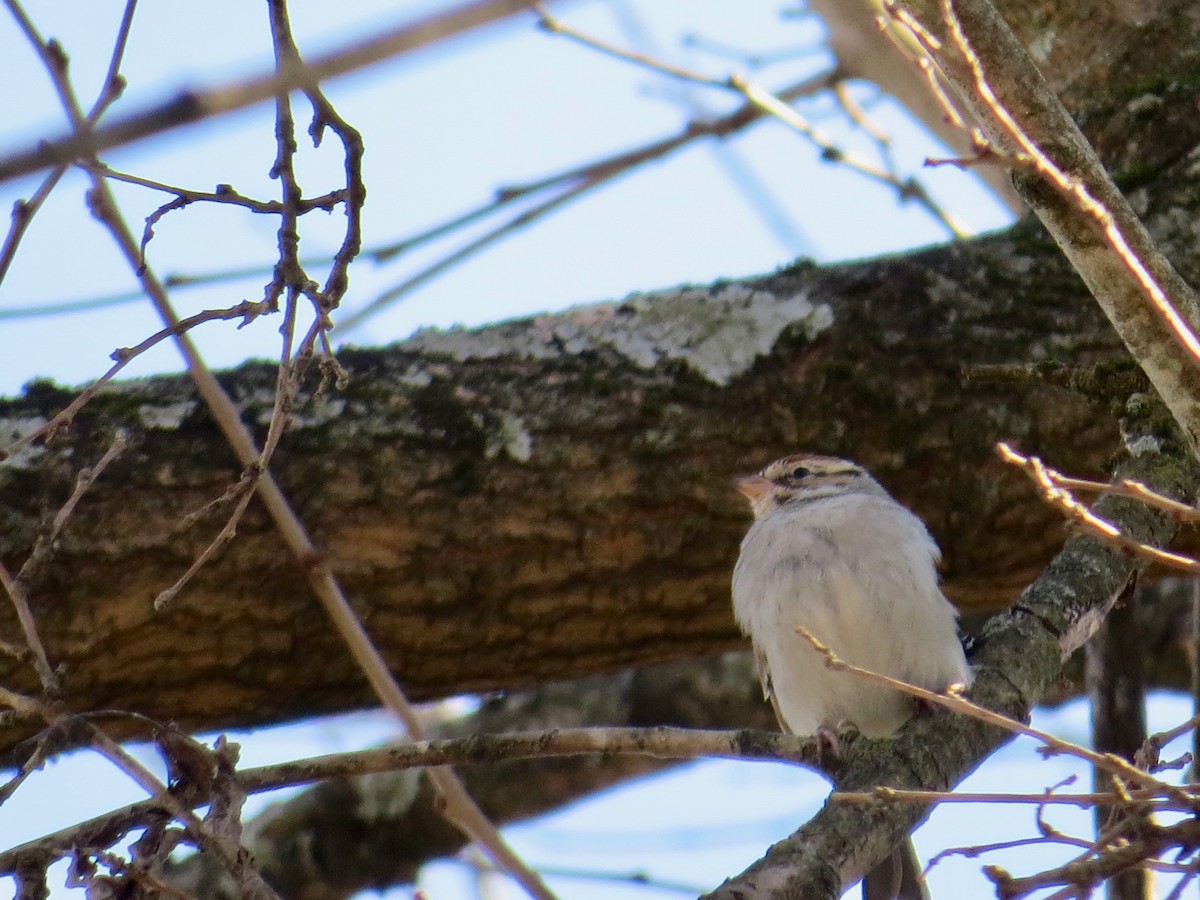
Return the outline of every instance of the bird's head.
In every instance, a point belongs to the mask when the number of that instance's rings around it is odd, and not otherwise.
[[[734,478],[734,487],[748,499],[756,519],[761,519],[779,509],[833,496],[857,493],[877,494],[883,492],[877,482],[861,467],[850,461],[834,457],[802,453],[787,456],[773,462],[755,474]]]

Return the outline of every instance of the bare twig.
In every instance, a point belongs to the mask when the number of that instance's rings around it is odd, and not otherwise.
[[[1188,808],[1200,808],[1200,801],[1185,790],[1162,781],[1113,754],[1099,753],[975,704],[961,694],[961,685],[949,685],[944,693],[932,691],[851,664],[841,659],[805,627],[797,627],[796,632],[806,639],[824,659],[826,666],[832,670],[850,673],[865,679],[894,689],[934,705],[938,705],[1016,734],[1028,736],[1041,742],[1048,752],[1063,753],[1082,759],[1128,783],[1139,785],[1158,791]]]
[[[595,882],[601,884],[612,884],[647,888],[654,891],[672,892],[694,897],[702,895],[706,889],[698,885],[655,877],[646,872],[609,872],[601,870],[588,870],[555,866],[539,865],[539,873],[557,879],[569,879]],[[502,870],[483,864],[479,857],[465,859],[459,858],[455,860],[461,865],[467,866],[480,875],[501,874]]]
[[[476,238],[399,284],[388,289],[348,316],[339,323],[341,330],[348,331],[403,297],[435,276],[481,251],[493,243],[536,221],[552,211],[578,198],[612,176],[587,179],[541,203],[516,215],[512,219]]]
[[[979,845],[965,846],[950,848],[941,851],[931,858],[925,869],[926,874],[945,859],[959,856],[973,859],[992,852],[1033,846],[1045,843],[1045,837],[1030,837]]]
[[[295,219],[300,194],[289,166],[295,142],[284,89],[277,90],[277,131],[280,149],[274,170],[284,184],[284,220],[280,233],[280,262],[263,302],[272,306],[277,290],[288,290],[284,356],[268,440],[259,453],[240,420],[233,404],[204,365],[185,334],[174,335],[201,394],[246,469],[257,472],[259,491],[286,541],[303,563],[314,587],[355,656],[387,706],[401,718],[410,734],[419,737],[419,725],[414,713],[335,582],[327,564],[321,561],[299,522],[266,470],[266,463],[279,438],[296,381],[288,367],[291,362],[290,322],[294,322],[296,298],[310,289],[296,258]],[[551,899],[552,895],[504,844],[451,772],[435,772],[432,776],[447,800],[453,820],[492,851],[495,859],[522,881],[535,897]],[[141,254],[102,177],[92,172],[91,211],[110,231],[170,330],[181,327],[162,288],[141,260]],[[303,73],[299,86],[315,92],[316,76],[301,63],[287,32],[285,10],[280,0],[271,9],[281,86],[289,73]],[[328,325],[327,313],[345,287],[345,267],[358,249],[357,214],[350,219],[349,235],[334,267],[334,273],[308,340],[313,342]],[[62,66],[56,63],[30,24],[26,33],[42,54],[76,129],[76,139],[87,145],[87,129]],[[245,501],[236,508],[225,530],[231,533]],[[319,121],[323,107],[316,101]]]
[[[1143,789],[1120,794],[1105,792],[1059,794],[1046,792],[1037,794],[995,792],[989,793],[975,793],[905,790],[880,786],[871,791],[861,792],[847,792],[835,791],[830,794],[830,801],[863,804],[872,804],[894,802],[937,803],[987,803],[1076,806],[1082,808],[1091,808],[1099,804],[1136,803],[1152,802],[1156,808],[1175,809],[1179,807],[1160,797],[1157,791],[1150,789]],[[1193,798],[1200,801],[1200,793]]]
[[[57,695],[60,690],[59,682],[41,641],[25,589],[20,580],[12,577],[5,566],[0,561],[0,585],[8,595],[14,607],[23,636],[31,654],[33,664],[44,692],[49,696]]]
[[[214,559],[223,548],[231,542],[236,535],[237,527],[254,495],[254,485],[261,473],[259,466],[251,466],[245,470],[241,479],[216,501],[207,505],[202,512],[206,512],[225,502],[232,496],[236,496],[237,502],[222,527],[202,552],[196,555],[187,569],[173,584],[158,593],[153,602],[155,610],[160,612],[168,608],[179,594],[202,568]],[[186,521],[189,526],[199,519],[199,515],[189,515]]]
[[[524,184],[500,187],[492,200],[416,234],[359,251],[359,256],[382,264],[499,211],[521,199],[555,189],[583,188],[566,195],[558,195],[500,225],[487,235],[453,252],[450,259],[440,261],[387,291],[337,323],[343,331],[360,324],[370,310],[377,311],[446,268],[452,262],[462,260],[500,238],[640,165],[661,159],[701,138],[730,136],[764,119],[767,115],[756,105],[749,103],[722,117],[690,121],[680,133]],[[134,290],[105,296],[64,301],[35,306],[11,307],[0,310],[0,319],[32,318],[95,310],[140,301],[145,297],[142,291]],[[273,272],[273,264],[193,274],[177,273],[162,277],[166,286],[179,289],[229,282]],[[786,102],[829,88],[834,73],[826,72],[805,79],[777,93]],[[336,257],[301,257],[301,264],[307,266],[334,262]],[[249,201],[238,205],[260,204],[262,212],[277,212],[277,201]],[[173,192],[181,189],[139,178],[144,186]],[[314,205],[335,197],[336,191],[306,202]],[[350,189],[346,189],[347,210],[355,208],[355,200]]]
[[[85,717],[70,716],[59,711],[53,706],[17,695],[0,687],[0,704],[42,719],[53,729],[61,729],[78,722],[86,731],[91,745],[147,793],[152,798],[141,805],[153,810],[164,810],[184,826],[199,847],[213,853],[248,890],[247,896],[258,898],[277,898],[276,893],[266,885],[250,863],[251,856],[224,832],[219,834],[198,818],[187,803],[175,796],[158,778],[103,731]],[[52,855],[56,858],[73,853],[72,846],[64,846]],[[35,858],[40,865],[45,866],[46,854],[44,850]],[[210,797],[196,797],[194,805],[210,802]]]
[[[156,897],[169,897],[178,900],[194,900],[194,896],[170,885],[142,867],[128,862],[111,853],[92,851],[87,856],[93,857],[110,871],[148,889],[147,894]],[[89,880],[81,880],[79,887],[90,887]]]
[[[239,784],[250,794],[329,779],[391,772],[415,767],[489,763],[512,759],[595,754],[630,753],[668,759],[684,759],[702,756],[752,760],[786,760],[817,768],[823,761],[815,740],[776,732],[724,731],[660,727],[654,728],[578,728],[536,732],[474,735],[459,739],[410,742],[382,748],[329,755],[244,770],[236,774]],[[0,876],[12,873],[28,858],[44,858],[48,852],[58,854],[79,843],[83,834],[112,834],[118,836],[141,825],[158,809],[152,801],[138,802],[4,852],[0,852]]]
[[[1177,520],[1196,518],[1196,510],[1151,491],[1143,485],[1127,480],[1113,488],[1067,478],[1045,466],[1040,459],[1023,455],[1012,449],[1008,444],[1002,442],[996,446],[1001,459],[1022,469],[1039,488],[1045,499],[1090,533],[1133,554],[1180,570],[1194,573],[1200,571],[1200,563],[1189,557],[1163,550],[1128,538],[1112,523],[1096,515],[1074,498],[1067,486],[1072,484],[1088,490],[1099,490],[1148,502],[1170,513]]]
[[[53,552],[54,545],[78,503],[89,488],[113,460],[123,452],[126,447],[126,435],[119,432],[114,438],[108,449],[93,466],[82,469],[78,472],[74,488],[70,496],[56,514],[48,531],[40,535],[26,560],[17,574],[16,579],[23,584],[28,584],[36,578],[39,570]]]
[[[0,283],[4,279],[26,230],[39,209],[67,171],[68,165],[62,164],[55,167],[29,199],[15,203],[12,213],[12,223],[3,245],[0,249]],[[100,93],[86,117],[88,125],[94,125],[105,111],[120,97],[124,87],[124,81],[120,74],[120,68],[128,41],[137,0],[126,0],[124,11]]]
[[[303,65],[202,91],[185,91],[171,100],[101,128],[79,131],[55,141],[45,142],[0,159],[0,182],[52,166],[64,164],[180,127],[257,104],[283,93],[306,87],[390,59],[505,18],[531,6],[531,0],[475,0],[445,12],[389,28],[367,40],[335,50]]]
[[[66,407],[52,417],[40,427],[24,435],[0,451],[0,460],[9,458],[39,439],[49,439],[60,430],[69,426],[78,412],[110,381],[135,358],[167,338],[178,337],[193,328],[205,322],[243,318],[243,326],[264,312],[260,304],[244,301],[234,306],[218,310],[206,310],[189,317],[181,319],[150,336],[135,346],[115,349],[111,355],[115,362],[106,372],[77,394]],[[140,251],[138,257],[140,266]]]
[[[174,195],[180,203],[175,209],[197,202],[210,202],[238,206],[261,214],[279,214],[284,212],[284,205],[279,201],[264,201],[245,196],[227,184],[220,184],[211,192],[177,186],[128,173],[118,171],[99,161],[80,162],[80,167],[120,182]],[[328,212],[344,199],[345,189],[338,189],[317,197],[301,199],[298,205],[302,214],[318,209]],[[151,217],[157,222],[172,204],[168,203]]]
[[[539,5],[535,5],[540,17],[538,24],[549,32],[567,37],[585,46],[612,57],[641,66],[671,77],[714,88],[734,91],[767,114],[779,120],[817,146],[824,159],[837,162],[896,191],[900,200],[914,200],[946,228],[951,235],[957,238],[965,237],[968,232],[939,207],[916,179],[901,179],[893,173],[839,147],[778,96],[737,73],[721,78],[714,78],[641,54],[622,49],[576,30],[550,15]]]
[[[1071,897],[1086,896],[1090,889],[1115,875],[1132,867],[1152,864],[1153,857],[1172,847],[1193,846],[1200,837],[1200,824],[1193,817],[1165,827],[1147,824],[1139,835],[1129,837],[1122,845],[1112,847],[1091,859],[1078,859],[1024,878],[1014,878],[998,867],[985,867],[984,871],[996,886],[999,897],[1020,898],[1049,886],[1064,885],[1064,890],[1052,896]]]

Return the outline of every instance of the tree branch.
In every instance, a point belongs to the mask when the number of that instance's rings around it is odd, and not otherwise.
[[[958,379],[961,370],[1003,362],[1046,360],[1120,374],[1122,350],[1053,249],[1031,229],[970,244],[827,270],[802,267],[764,279],[663,293],[467,332],[426,332],[391,350],[343,352],[339,359],[353,378],[345,391],[317,395],[303,388],[293,407],[294,427],[272,468],[389,664],[414,699],[521,686],[739,646],[728,602],[728,576],[745,520],[727,481],[783,450],[805,447],[857,458],[929,523],[945,552],[947,590],[964,610],[996,608],[1036,575],[1060,539],[1062,525],[1018,474],[1002,471],[993,442],[1021,435],[1022,448],[1080,476],[1100,476],[1119,439],[1109,397],[1081,396],[1050,384]],[[64,666],[64,692],[73,709],[122,708],[198,730],[258,724],[364,705],[369,700],[348,657],[313,609],[301,567],[279,549],[256,499],[231,544],[161,613],[150,601],[184,572],[208,539],[187,517],[221,494],[243,471],[186,382],[162,378],[106,388],[51,445],[28,447],[0,469],[0,500],[9,515],[0,550],[11,568],[30,552],[42,516],[70,494],[77,459],[97,459],[115,428],[130,433],[130,446],[81,501],[52,568],[30,592],[47,654]],[[220,377],[260,442],[270,417],[275,372],[252,364]],[[72,395],[42,384],[0,406],[0,436],[15,436],[49,419]],[[33,691],[33,672],[20,662],[0,658],[0,677],[16,691]],[[0,750],[32,733],[18,724],[0,731]],[[1038,285],[1035,305],[1001,273]],[[0,629],[16,629],[0,609]]]
[[[994,618],[975,642],[969,657],[977,676],[970,695],[978,704],[1021,720],[1060,674],[1062,663],[1094,633],[1139,563],[1090,537],[1073,538],[1009,611]],[[916,804],[885,804],[871,809],[829,802],[819,814],[790,837],[772,847],[767,856],[707,896],[713,900],[753,897],[801,896],[833,900],[883,858],[929,810]],[[975,719],[940,712],[915,718],[891,740],[857,741],[850,748],[845,769],[835,777],[835,790],[857,792],[879,785],[903,789],[947,790],[962,779],[1011,735]],[[1181,444],[1164,440],[1160,422],[1146,432],[1159,435],[1156,448],[1130,460],[1120,470],[1123,477],[1140,479],[1174,498],[1191,497],[1200,485],[1200,472]],[[1171,537],[1175,524],[1168,516],[1124,498],[1104,498],[1097,503],[1097,513],[1120,523],[1122,530],[1142,541],[1160,545]]]
[[[66,164],[185,125],[232,112],[412,51],[506,17],[532,6],[533,0],[476,0],[445,12],[390,28],[370,39],[256,78],[202,91],[185,91],[163,104],[121,119],[112,124],[52,141],[40,141],[37,146],[0,158],[0,182],[56,165]]]
[[[457,852],[464,845],[461,835],[444,825],[436,811],[436,798],[409,771],[395,774],[328,782],[269,808],[249,826],[247,840],[266,879],[286,896],[300,896],[301,890],[321,886],[327,896],[347,896],[372,886],[410,883],[423,863]],[[533,692],[492,698],[476,713],[433,729],[441,737],[462,737],[524,729],[544,729],[602,725],[674,725],[700,728],[774,729],[773,712],[764,701],[748,655],[739,654],[621,673],[617,676],[543,686]],[[511,761],[494,765],[464,767],[460,770],[470,792],[494,821],[508,823],[539,815],[625,780],[661,770],[667,763],[642,756],[615,756]],[[212,880],[222,872],[212,861],[197,855],[183,862],[171,878],[175,885],[212,896]],[[354,841],[354,854],[345,852],[347,839]]]
[[[991,146],[1002,155],[1011,155],[1017,191],[1049,230],[1154,385],[1195,448],[1200,442],[1200,306],[1190,285],[1176,271],[1114,183],[1093,148],[990,0],[914,0],[908,4],[924,27],[940,35],[935,58],[983,129]]]

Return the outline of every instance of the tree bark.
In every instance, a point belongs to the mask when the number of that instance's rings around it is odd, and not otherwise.
[[[797,447],[857,458],[927,521],[944,550],[946,591],[964,610],[998,609],[1037,573],[1062,538],[1063,527],[1020,476],[997,463],[992,445],[1003,438],[1081,475],[1100,475],[1118,447],[1112,403],[1141,381],[1125,367],[1119,345],[1061,258],[1034,227],[897,259],[824,269],[803,265],[764,279],[653,295],[469,332],[425,333],[390,349],[343,352],[349,387],[303,396],[273,470],[308,524],[390,665],[415,699],[515,687],[729,649],[739,641],[729,610],[728,577],[747,515],[728,480]],[[0,473],[4,560],[19,565],[43,523],[67,495],[76,470],[97,458],[114,429],[128,430],[132,442],[81,502],[31,599],[51,662],[62,666],[66,701],[73,709],[118,708],[205,729],[261,724],[364,705],[369,694],[262,515],[250,514],[233,543],[162,613],[152,603],[214,535],[219,514],[185,530],[180,519],[219,495],[238,474],[217,432],[182,378],[161,378],[121,385],[98,396],[50,446],[24,451]],[[251,364],[222,376],[252,424],[266,421],[274,376],[269,367]],[[43,420],[65,404],[71,394],[40,383],[0,409],[9,434]],[[3,658],[0,679],[17,690],[34,690],[31,666]],[[1053,378],[1011,378],[1011,367],[1048,366]],[[1090,393],[1048,382],[1065,374]],[[27,734],[6,728],[0,748]],[[2,633],[18,633],[5,606]],[[982,373],[985,366],[1004,366],[1004,379]]]
[[[1092,749],[1116,754],[1133,763],[1147,737],[1145,698],[1145,663],[1148,653],[1137,610],[1148,592],[1131,583],[1086,646],[1086,684],[1092,719]],[[1105,882],[1106,900],[1146,900],[1153,896],[1153,878],[1148,870],[1134,867]],[[1094,811],[1096,833],[1101,834],[1121,817],[1146,816],[1146,811],[1133,805],[1123,808],[1099,804]],[[1093,768],[1093,789],[1098,792],[1114,791],[1114,778]]]

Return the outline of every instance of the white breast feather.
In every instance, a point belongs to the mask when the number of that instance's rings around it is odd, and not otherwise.
[[[794,630],[801,625],[847,662],[937,691],[954,682],[969,682],[969,671],[957,637],[954,610],[938,588],[935,565],[940,553],[919,518],[884,496],[845,495],[780,510],[754,523],[745,537],[733,578],[734,614],[768,668],[776,706],[788,730],[801,735],[852,721],[865,735],[890,735],[913,714],[911,699],[851,674],[831,672],[808,642]]]

